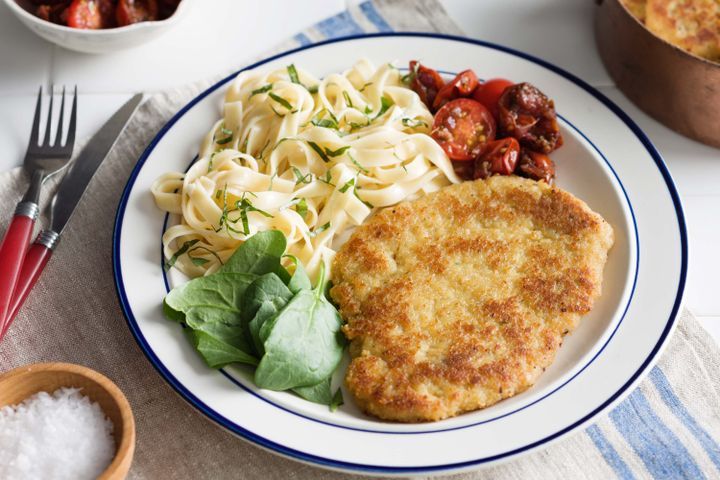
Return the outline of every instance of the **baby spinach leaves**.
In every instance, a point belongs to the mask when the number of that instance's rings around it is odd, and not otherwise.
[[[300,290],[277,315],[263,326],[269,328],[260,330],[260,335],[263,340],[265,352],[255,373],[255,383],[262,388],[277,390],[283,390],[314,385],[331,376],[340,361],[345,343],[338,340],[342,321],[338,312],[324,296],[325,282],[324,269],[321,265],[320,279],[314,290]]]
[[[302,263],[292,256],[286,256],[296,265],[292,276],[281,263],[287,244],[284,236],[279,230],[257,233],[245,241],[216,273],[195,279],[174,289],[164,298],[163,309],[167,318],[185,324],[188,338],[210,368],[220,368],[233,362],[256,366],[255,382],[259,387],[275,390],[291,390],[307,400],[327,405],[333,409],[343,402],[339,389],[332,395],[330,378],[340,362],[345,344],[341,331],[342,318],[325,296],[326,285],[324,267],[314,290]]]

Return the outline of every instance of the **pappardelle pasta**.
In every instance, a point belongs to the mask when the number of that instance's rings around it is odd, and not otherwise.
[[[346,240],[351,230],[365,220],[375,209],[411,199],[460,181],[443,149],[429,135],[434,117],[415,92],[404,85],[401,72],[391,64],[376,67],[366,60],[362,60],[342,74],[334,73],[320,79],[293,65],[268,72],[241,72],[225,94],[222,118],[217,121],[202,143],[198,159],[186,173],[174,172],[164,174],[153,183],[152,190],[158,208],[179,216],[179,222],[167,229],[163,237],[164,253],[169,262],[192,278],[216,271],[245,239],[260,231],[277,229],[287,237],[287,253],[300,259],[313,279],[324,261],[328,272],[336,248]]]

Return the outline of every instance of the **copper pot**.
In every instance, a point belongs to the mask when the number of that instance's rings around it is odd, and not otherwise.
[[[654,35],[617,0],[599,0],[595,22],[595,34],[599,52],[604,64],[620,90],[644,111],[675,131],[709,145],[720,147],[720,64],[693,55]]]

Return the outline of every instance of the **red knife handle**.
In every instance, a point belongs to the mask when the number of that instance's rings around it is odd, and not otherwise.
[[[38,213],[38,205],[32,202],[20,202],[17,207],[13,218],[0,245],[0,326],[4,324],[9,311],[15,287],[31,237],[35,219]]]
[[[1,341],[28,295],[36,283],[45,267],[52,255],[54,248],[57,243],[59,237],[57,233],[50,231],[43,231],[38,236],[36,240],[30,247],[27,253],[17,282],[12,300],[10,305],[9,312],[4,325],[0,330],[0,341]]]

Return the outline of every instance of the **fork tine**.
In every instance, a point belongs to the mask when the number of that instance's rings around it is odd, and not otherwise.
[[[38,145],[39,131],[40,115],[41,111],[42,95],[42,85],[39,88],[35,111],[32,128],[31,135],[29,142],[29,147]]]
[[[67,139],[64,148],[72,151],[74,145],[76,126],[77,99],[77,86],[74,86],[74,92],[73,101],[70,120],[69,122]]]
[[[65,99],[65,86],[63,86],[60,110],[56,135],[53,147],[59,147],[61,144],[63,132],[64,103]]]
[[[50,137],[51,131],[52,109],[53,105],[54,89],[54,85],[51,85],[49,95],[49,103],[47,120],[45,128],[45,133],[43,143],[42,145],[46,147],[49,146]]]

